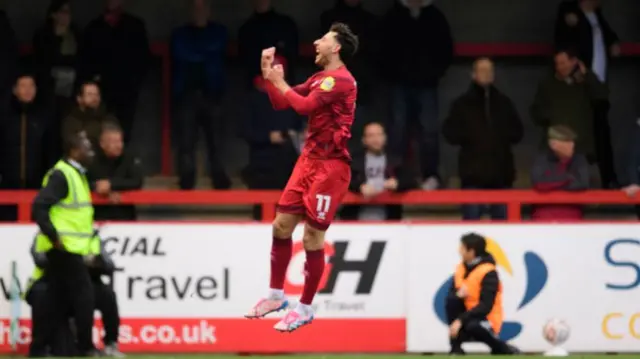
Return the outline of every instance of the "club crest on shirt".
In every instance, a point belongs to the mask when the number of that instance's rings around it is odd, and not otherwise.
[[[330,91],[334,88],[335,84],[335,80],[333,77],[329,76],[324,79],[320,85],[320,88],[325,91]]]

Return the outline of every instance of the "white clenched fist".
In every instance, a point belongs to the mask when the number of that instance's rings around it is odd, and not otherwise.
[[[274,60],[275,52],[275,47],[271,47],[266,49],[265,48],[262,52],[261,61],[261,66],[263,69],[268,68],[270,68]]]

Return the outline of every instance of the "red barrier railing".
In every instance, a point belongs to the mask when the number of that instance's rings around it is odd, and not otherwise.
[[[401,194],[383,194],[371,200],[365,200],[360,196],[353,194],[346,195],[344,204],[392,204],[415,205],[455,205],[475,203],[498,204],[507,204],[508,221],[513,222],[521,221],[521,205],[534,204],[613,204],[625,205],[640,204],[640,197],[630,198],[620,191],[604,191],[600,190],[574,193],[566,192],[539,193],[527,190],[480,191],[477,190],[442,190],[438,191],[412,191]],[[153,205],[262,205],[263,221],[271,221],[275,216],[275,207],[280,195],[280,191],[253,191],[241,190],[219,191],[212,190],[206,191],[138,191],[122,193],[121,204]],[[27,222],[31,221],[31,204],[36,192],[32,191],[0,191],[0,205],[13,204],[18,205],[18,222]],[[95,203],[107,203],[104,199],[94,196]]]

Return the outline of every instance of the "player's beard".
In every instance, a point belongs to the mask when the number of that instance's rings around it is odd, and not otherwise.
[[[325,67],[328,62],[327,58],[321,54],[317,54],[315,58],[315,64],[320,67]]]

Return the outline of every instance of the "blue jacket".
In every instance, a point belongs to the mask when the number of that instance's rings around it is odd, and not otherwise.
[[[173,71],[172,86],[173,96],[178,97],[184,93],[190,76],[189,72],[193,66],[199,64],[203,66],[205,77],[203,81],[206,92],[213,95],[221,95],[225,88],[225,68],[224,64],[228,39],[228,33],[226,27],[216,23],[211,22],[204,28],[198,28],[192,25],[186,25],[178,28],[172,33],[171,48]]]
[[[630,159],[628,168],[629,184],[636,184],[640,185],[640,119],[638,119],[638,123],[634,127],[633,133],[633,137],[631,143]]]

